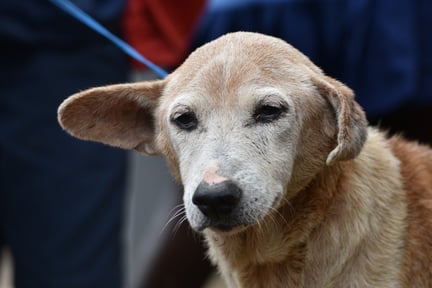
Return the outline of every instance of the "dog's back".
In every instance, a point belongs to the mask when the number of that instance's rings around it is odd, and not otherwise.
[[[405,287],[432,287],[432,185],[432,150],[425,146],[419,145],[413,142],[408,142],[398,137],[394,137],[389,140],[390,146],[394,154],[400,161],[400,168],[404,185],[407,195],[407,226],[405,247],[404,268],[404,281]]]

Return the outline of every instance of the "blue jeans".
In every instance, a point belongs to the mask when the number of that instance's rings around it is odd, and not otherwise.
[[[78,45],[73,49],[19,48],[14,55],[9,55],[0,66],[0,235],[12,249],[15,265],[15,283],[17,288],[48,288],[53,287],[70,288],[121,287],[122,280],[121,265],[121,230],[123,201],[125,189],[126,155],[124,151],[94,143],[76,140],[61,130],[56,118],[56,110],[61,101],[71,94],[90,87],[126,81],[128,66],[127,59],[115,48],[106,42],[87,45]]]

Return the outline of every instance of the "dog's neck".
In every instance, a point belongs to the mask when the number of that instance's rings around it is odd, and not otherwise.
[[[347,162],[329,167],[325,167],[319,175],[292,199],[286,201],[275,211],[257,224],[233,235],[207,231],[205,233],[209,248],[210,257],[221,269],[224,276],[233,287],[266,287],[263,283],[267,283],[265,277],[271,275],[274,284],[274,273],[283,273],[280,278],[282,282],[280,287],[302,287],[304,264],[305,266],[307,240],[312,231],[323,219],[327,209],[331,204],[338,190],[338,184],[342,176],[343,166],[351,165]]]

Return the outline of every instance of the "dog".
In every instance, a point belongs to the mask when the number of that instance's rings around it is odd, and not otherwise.
[[[188,221],[193,229],[204,234],[211,259],[217,266],[228,287],[432,287],[432,150],[397,136],[389,137],[383,132],[368,126],[363,110],[355,101],[353,91],[340,82],[326,75],[305,56],[283,40],[251,32],[237,32],[225,35],[199,48],[190,55],[183,64],[163,80],[92,88],[69,97],[59,106],[58,117],[62,127],[73,136],[151,155],[160,154],[165,157],[173,175],[184,187],[184,204]]]

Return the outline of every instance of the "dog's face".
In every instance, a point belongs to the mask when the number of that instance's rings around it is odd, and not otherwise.
[[[59,110],[59,119],[64,128],[76,137],[97,141],[124,148],[133,149],[149,154],[161,153],[166,157],[173,173],[184,184],[184,202],[188,219],[194,229],[201,230],[209,228],[219,231],[241,230],[236,228],[252,225],[262,219],[298,193],[324,165],[353,158],[358,154],[366,136],[366,123],[363,113],[354,101],[352,92],[340,83],[326,76],[302,54],[281,40],[259,34],[239,32],[227,35],[198,49],[180,67],[164,80],[160,81],[118,85],[91,89],[73,96],[64,102]]]
[[[297,144],[300,124],[293,101],[283,86],[273,85],[254,67],[240,71],[233,64],[233,71],[225,71],[226,75],[220,75],[218,80],[215,70],[221,70],[224,63],[214,63],[196,79],[179,87],[182,93],[167,104],[167,112],[164,118],[167,138],[178,161],[181,180],[184,185],[184,200],[187,216],[193,228],[200,229],[211,227],[226,230],[236,226],[250,224],[263,216],[281,200],[291,173]],[[242,74],[241,81],[230,82],[231,77],[238,77],[237,72]],[[217,83],[212,87],[205,82],[212,77]]]

